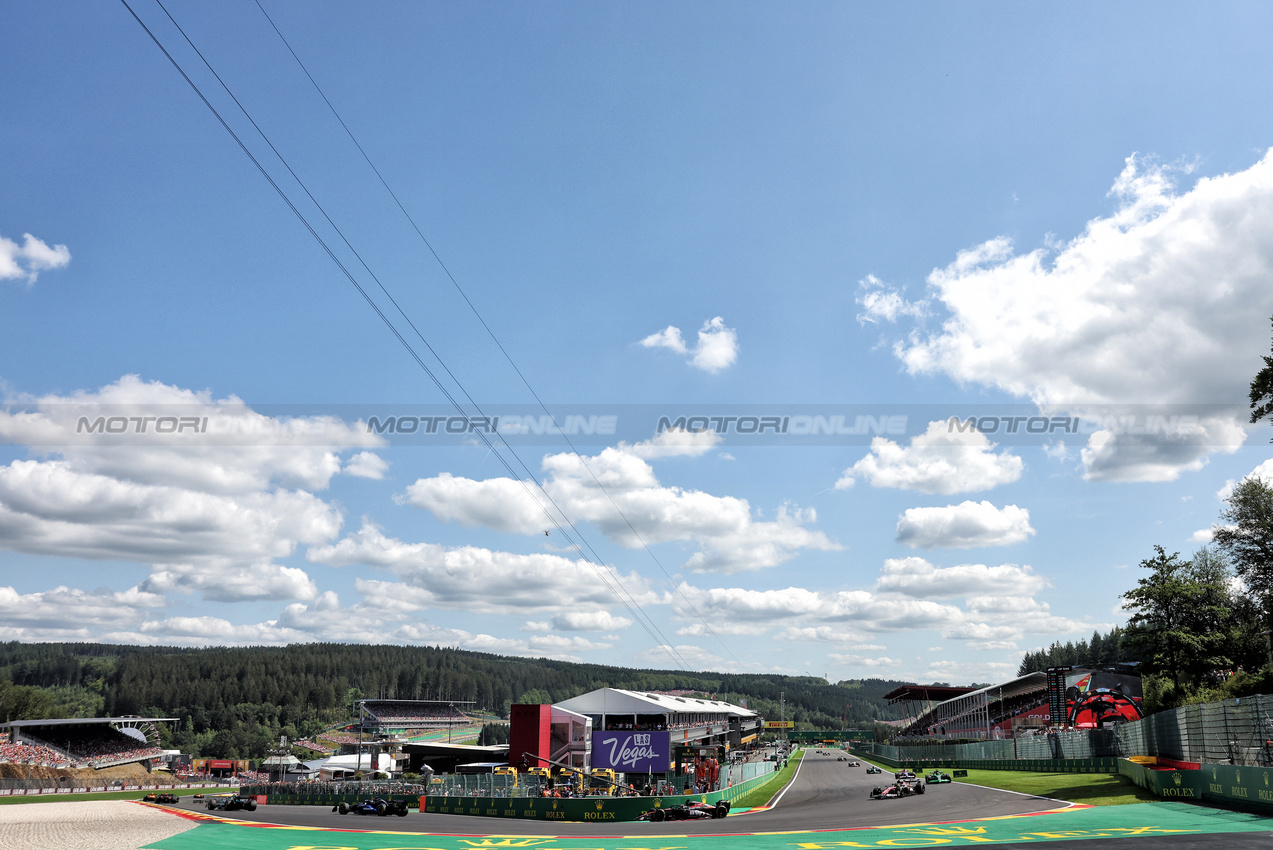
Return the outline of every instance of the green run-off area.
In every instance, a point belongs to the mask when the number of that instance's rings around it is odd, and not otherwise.
[[[231,824],[202,824],[192,830],[147,846],[153,850],[471,850],[475,848],[541,848],[545,850],[666,850],[671,847],[692,850],[820,850],[836,848],[956,847],[1001,842],[1024,844],[1050,841],[1267,831],[1273,841],[1273,820],[1250,814],[1171,803],[1149,803],[1125,806],[1078,809],[1041,815],[944,824],[906,825],[841,831],[744,834],[750,819],[741,815],[726,822],[738,831],[728,835],[694,836],[643,835],[639,824],[624,824],[624,836],[563,838],[536,836],[455,836],[420,833],[358,832],[248,827]],[[446,823],[415,814],[421,824],[443,829]]]

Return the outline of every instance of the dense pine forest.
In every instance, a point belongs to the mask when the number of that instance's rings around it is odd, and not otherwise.
[[[874,679],[829,683],[819,678],[756,674],[731,674],[629,669],[549,660],[507,657],[447,648],[318,644],[271,647],[194,649],[83,644],[0,644],[0,720],[136,714],[179,718],[166,743],[190,753],[220,757],[258,757],[283,735],[304,738],[351,717],[355,700],[369,698],[471,701],[476,709],[505,715],[510,703],[559,701],[601,687],[665,691],[682,689],[737,703],[743,701],[770,719],[779,717],[779,697],[785,697],[786,717],[806,728],[858,727],[903,716],[903,706],[891,707],[881,697],[901,682]]]

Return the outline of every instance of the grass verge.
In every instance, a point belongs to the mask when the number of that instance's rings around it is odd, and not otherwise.
[[[803,755],[803,750],[797,750],[788,760],[786,767],[779,771],[767,782],[732,801],[732,807],[741,808],[749,808],[767,805],[771,799],[791,781],[799,762]]]
[[[968,776],[957,778],[955,782],[963,782],[1095,806],[1119,805],[1159,801],[1158,797],[1134,784],[1126,777],[1116,774],[1074,774],[1047,772],[980,770],[967,770]]]
[[[126,791],[66,794],[50,794],[26,796],[0,796],[0,805],[6,805],[32,803],[105,800],[134,800],[141,801],[148,791]],[[208,789],[202,792],[206,794],[226,793],[228,789]],[[180,796],[184,800],[198,791],[191,791]]]

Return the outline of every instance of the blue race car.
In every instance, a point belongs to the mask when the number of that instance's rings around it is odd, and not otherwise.
[[[350,814],[383,816],[396,815],[402,817],[407,816],[409,809],[406,800],[387,800],[380,797],[351,804],[342,802],[333,807],[332,811],[343,815]]]

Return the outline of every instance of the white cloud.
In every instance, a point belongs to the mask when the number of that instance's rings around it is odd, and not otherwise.
[[[93,559],[118,559],[165,564],[192,562],[254,564],[291,554],[298,543],[325,542],[338,532],[341,522],[340,512],[308,493],[282,490],[231,497],[117,479],[103,475],[77,471],[66,461],[17,461],[0,468],[0,545],[16,551]]]
[[[900,660],[884,656],[876,658],[854,654],[829,653],[828,658],[837,663],[851,666],[873,668],[891,668],[899,666],[902,662]]]
[[[198,592],[207,600],[227,602],[272,599],[288,599],[309,600],[318,596],[317,587],[304,570],[265,562],[248,565],[222,564],[194,565],[167,565],[156,567],[148,578],[139,586],[144,590],[161,594]]]
[[[859,324],[878,324],[882,322],[895,323],[899,317],[908,316],[917,319],[927,315],[928,301],[908,302],[899,290],[889,287],[872,274],[858,282],[858,294],[856,300],[865,310],[856,317]]]
[[[815,511],[780,505],[772,520],[755,519],[748,500],[661,485],[647,458],[699,455],[711,449],[717,437],[669,432],[649,442],[606,448],[599,455],[587,457],[566,453],[545,456],[543,488],[572,521],[593,521],[608,539],[630,549],[670,541],[691,541],[699,547],[686,564],[691,570],[728,573],[766,568],[785,562],[802,549],[832,551],[842,548],[821,533],[805,527],[817,520]],[[445,474],[418,480],[407,489],[405,500],[432,513],[441,520],[523,534],[542,534],[547,522],[533,485],[502,477],[480,481]]]
[[[314,490],[325,489],[341,468],[337,449],[383,445],[383,439],[367,433],[360,423],[348,424],[337,418],[321,416],[280,419],[257,413],[235,396],[215,400],[208,391],[193,391],[128,375],[93,392],[79,391],[68,395],[10,396],[0,414],[0,439],[38,451],[57,453],[77,469],[133,482],[182,487],[207,493],[236,494],[264,490],[276,486]],[[119,433],[106,433],[108,421],[111,428],[120,427]]]
[[[930,422],[925,432],[912,438],[908,448],[882,437],[873,438],[869,454],[847,469],[836,483],[837,490],[852,487],[856,478],[864,478],[874,486],[894,488],[946,495],[985,490],[1016,481],[1021,475],[1024,465],[1021,459],[1007,451],[996,454],[992,451],[995,446],[984,434],[974,430],[959,432],[945,420]]]
[[[1009,545],[1022,542],[1035,533],[1029,522],[1029,511],[1014,505],[1008,505],[1001,509],[987,501],[975,502],[969,500],[956,505],[941,507],[924,507],[907,509],[900,518],[897,527],[898,540],[908,546],[920,548],[973,548],[987,546]]]
[[[636,574],[619,575],[610,568],[596,568],[587,562],[544,553],[524,555],[469,546],[451,548],[429,543],[407,543],[387,536],[366,521],[360,530],[330,546],[309,548],[307,559],[335,567],[366,566],[388,570],[401,581],[392,583],[361,579],[357,586],[364,595],[375,600],[376,607],[407,612],[431,607],[501,615],[535,612],[595,612],[607,610],[615,601],[596,569],[608,569],[610,582],[618,580],[641,605],[661,599],[651,591],[646,581]]]
[[[915,333],[894,348],[908,370],[916,374],[944,373],[957,381],[995,387],[1053,409],[1083,412],[1097,405],[1230,403],[1247,395],[1247,385],[1267,345],[1267,319],[1273,307],[1273,156],[1267,155],[1246,171],[1200,179],[1189,191],[1177,192],[1172,184],[1177,171],[1129,157],[1111,192],[1120,201],[1116,213],[1091,220],[1084,231],[1050,256],[1046,247],[1019,256],[1003,236],[958,254],[954,262],[927,277],[933,298],[943,304],[950,315],[936,334]],[[1201,418],[1195,433],[1160,440],[1131,434],[1095,437],[1084,456],[1088,477],[1108,480],[1166,480],[1201,466],[1213,451],[1234,451],[1245,436],[1240,410],[1218,408]]]
[[[551,622],[554,629],[560,631],[612,631],[626,629],[632,625],[633,621],[627,618],[616,616],[605,610],[593,611],[576,611],[572,610],[555,615]]]
[[[972,594],[1002,594],[1032,596],[1050,586],[1050,582],[1033,572],[1032,567],[1013,564],[990,566],[982,564],[965,564],[947,568],[939,568],[919,556],[900,559],[886,559],[875,588],[882,592],[891,592],[918,598],[931,597],[945,598],[966,597]]]
[[[698,671],[719,670],[736,667],[735,663],[708,652],[695,645],[677,645],[673,648],[666,645],[661,645],[636,653],[634,660],[639,663],[659,668],[667,668],[672,659],[673,652],[686,663],[689,669]]]
[[[738,353],[737,331],[726,327],[722,318],[718,316],[706,321],[698,333],[698,342],[692,350],[687,346],[679,328],[670,326],[641,340],[641,345],[648,348],[663,347],[682,355],[689,355],[691,364],[701,370],[711,373],[718,373],[734,363]]]
[[[442,521],[459,523],[467,527],[482,526],[504,532],[535,534],[552,527],[541,496],[533,483],[506,478],[495,478],[478,481],[443,472],[431,478],[420,479],[408,487],[403,501],[428,511]]]
[[[375,453],[364,451],[358,453],[351,457],[342,470],[345,474],[353,476],[376,480],[382,480],[388,468],[388,462]]]
[[[151,565],[152,573],[142,586],[154,593],[195,592],[215,601],[313,598],[318,590],[304,570],[273,563],[294,554],[299,546],[326,543],[337,536],[344,520],[340,511],[308,491],[324,488],[340,470],[339,449],[381,443],[361,428],[330,417],[277,419],[254,412],[237,398],[213,399],[210,393],[192,391],[128,375],[96,391],[44,396],[10,396],[0,414],[0,440],[49,456],[39,460],[15,460],[0,468],[0,547],[28,553],[96,560],[125,560]]]
[[[1204,544],[1208,544],[1212,542],[1214,538],[1214,529],[1213,528],[1201,529],[1196,531],[1188,538],[1188,542]]]
[[[148,611],[164,604],[164,597],[136,588],[121,592],[106,590],[87,591],[61,586],[45,591],[21,594],[10,586],[0,588],[0,639],[14,641],[98,640],[100,629],[118,629],[138,620]]]
[[[41,240],[26,232],[22,246],[13,241],[0,235],[0,280],[13,279],[23,279],[29,287],[33,284],[41,271],[62,268],[69,264],[71,257],[67,246],[59,244],[51,247]]]

